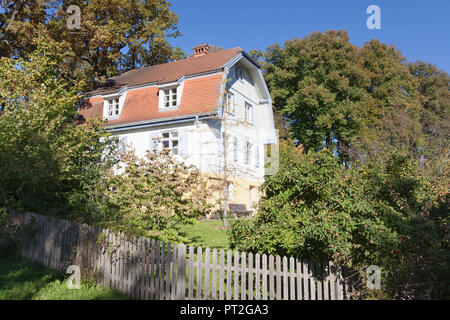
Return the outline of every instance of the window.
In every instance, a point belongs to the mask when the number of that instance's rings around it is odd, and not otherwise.
[[[163,90],[164,99],[163,103],[163,107],[165,108],[176,107],[177,105],[177,88],[175,87],[173,88]]]
[[[117,156],[117,160],[120,160],[120,155],[122,155],[127,152],[128,148],[128,140],[127,136],[113,136],[108,139],[106,144],[107,144],[108,151],[110,151],[114,149],[115,147],[118,153]]]
[[[236,66],[236,71],[235,69],[236,74],[236,78],[241,81],[243,81],[244,77],[244,75],[243,71],[240,67]]]
[[[251,142],[250,144],[247,140],[245,143],[245,148],[244,163],[247,164],[249,163],[250,156],[251,150]]]
[[[108,116],[110,117],[119,115],[119,98],[114,99],[108,100]]]
[[[174,154],[178,154],[178,131],[171,131],[169,132],[163,132],[162,134],[162,138],[161,140],[163,149],[167,149],[174,153]]]
[[[252,210],[253,208],[253,196],[252,194],[254,186],[253,188],[253,186],[249,186],[249,209]]]
[[[224,101],[225,111],[230,114],[233,115],[234,115],[235,111],[234,100],[234,96],[232,93],[228,92],[225,94]]]
[[[245,121],[249,123],[249,124],[253,124],[253,106],[250,104],[246,102],[245,103]]]

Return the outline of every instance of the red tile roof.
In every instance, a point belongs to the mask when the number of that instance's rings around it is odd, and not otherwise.
[[[222,74],[207,74],[214,71],[221,71],[225,64],[242,51],[241,47],[232,49],[222,50],[196,57],[192,57],[169,63],[133,70],[111,79],[107,84],[88,93],[80,108],[78,122],[83,124],[86,119],[96,116],[103,117],[103,98],[98,96],[114,93],[125,87],[131,87],[153,83],[155,86],[134,89],[127,92],[120,118],[108,121],[107,125],[115,125],[150,120],[210,112],[216,110],[223,78]],[[159,111],[158,84],[174,82],[184,76],[203,74],[205,76],[185,80],[179,108],[171,111]]]
[[[219,70],[229,61],[238,54],[243,51],[240,47],[216,51],[209,54],[198,56],[193,56],[185,59],[153,66],[146,67],[129,71],[115,77],[110,78],[107,82],[87,94],[87,96],[104,95],[114,93],[125,87],[130,87],[152,83],[162,84],[176,81],[184,76],[199,74]]]

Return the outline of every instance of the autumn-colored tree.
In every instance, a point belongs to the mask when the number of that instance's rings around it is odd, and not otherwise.
[[[85,90],[103,82],[108,78],[123,72],[143,66],[157,64],[184,57],[184,53],[179,48],[173,48],[166,39],[180,35],[177,29],[177,15],[171,10],[168,2],[164,0],[142,1],[134,1],[116,0],[112,1],[58,0],[37,1],[33,0],[22,0],[20,1],[1,1],[0,14],[0,56],[13,57],[24,57],[35,49],[32,39],[41,35],[58,42],[63,45],[68,53],[64,62],[66,69],[64,74],[66,79],[70,83],[81,78],[86,82]],[[71,14],[67,12],[68,5],[77,5],[80,9],[80,29],[68,29],[67,22]]]

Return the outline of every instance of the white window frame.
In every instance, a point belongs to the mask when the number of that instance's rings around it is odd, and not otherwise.
[[[245,104],[244,110],[245,114],[245,121],[250,124],[253,125],[253,105],[246,101]]]
[[[107,100],[107,117],[109,118],[116,117],[120,116],[120,98],[118,97],[114,97],[116,98],[108,99]]]
[[[179,105],[178,88],[177,86],[173,86],[175,87],[161,88],[160,91],[162,95],[162,104],[160,105],[160,109],[171,109],[178,108]]]
[[[177,130],[167,130],[169,131],[165,131],[161,132],[161,141],[160,139],[162,151],[166,148],[171,152],[177,155],[179,154],[179,131]],[[165,142],[167,142],[167,146],[165,146]],[[175,141],[176,145],[174,146]],[[167,137],[164,136],[167,135]]]
[[[233,116],[235,115],[235,109],[234,98],[234,94],[228,91],[227,91],[224,96],[224,103],[225,111],[229,114]]]

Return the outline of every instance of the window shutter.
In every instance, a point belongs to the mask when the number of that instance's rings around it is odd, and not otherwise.
[[[158,150],[158,142],[160,141],[156,140],[159,138],[159,133],[157,132],[151,132],[149,136],[149,149],[150,153],[156,153]]]
[[[160,109],[164,107],[164,90],[160,89],[159,88],[158,95],[158,99],[159,97],[158,102],[159,104],[158,108]]]
[[[237,139],[238,138],[234,137],[233,150],[233,158],[236,163],[238,159],[237,144]]]
[[[255,165],[258,169],[259,167],[259,145],[256,145],[255,160]]]
[[[127,148],[127,136],[120,136],[119,139],[119,152],[122,153],[126,152]]]
[[[178,146],[178,154],[183,156],[189,154],[189,135],[188,130],[181,130],[179,131]]]
[[[248,138],[246,137],[244,141],[244,149],[243,147],[244,153],[244,164],[248,164],[249,162],[249,149],[248,151],[249,146],[248,142]]]
[[[218,156],[222,158],[223,156],[224,158],[224,138],[221,132],[219,130],[218,132],[217,138],[218,148]]]

